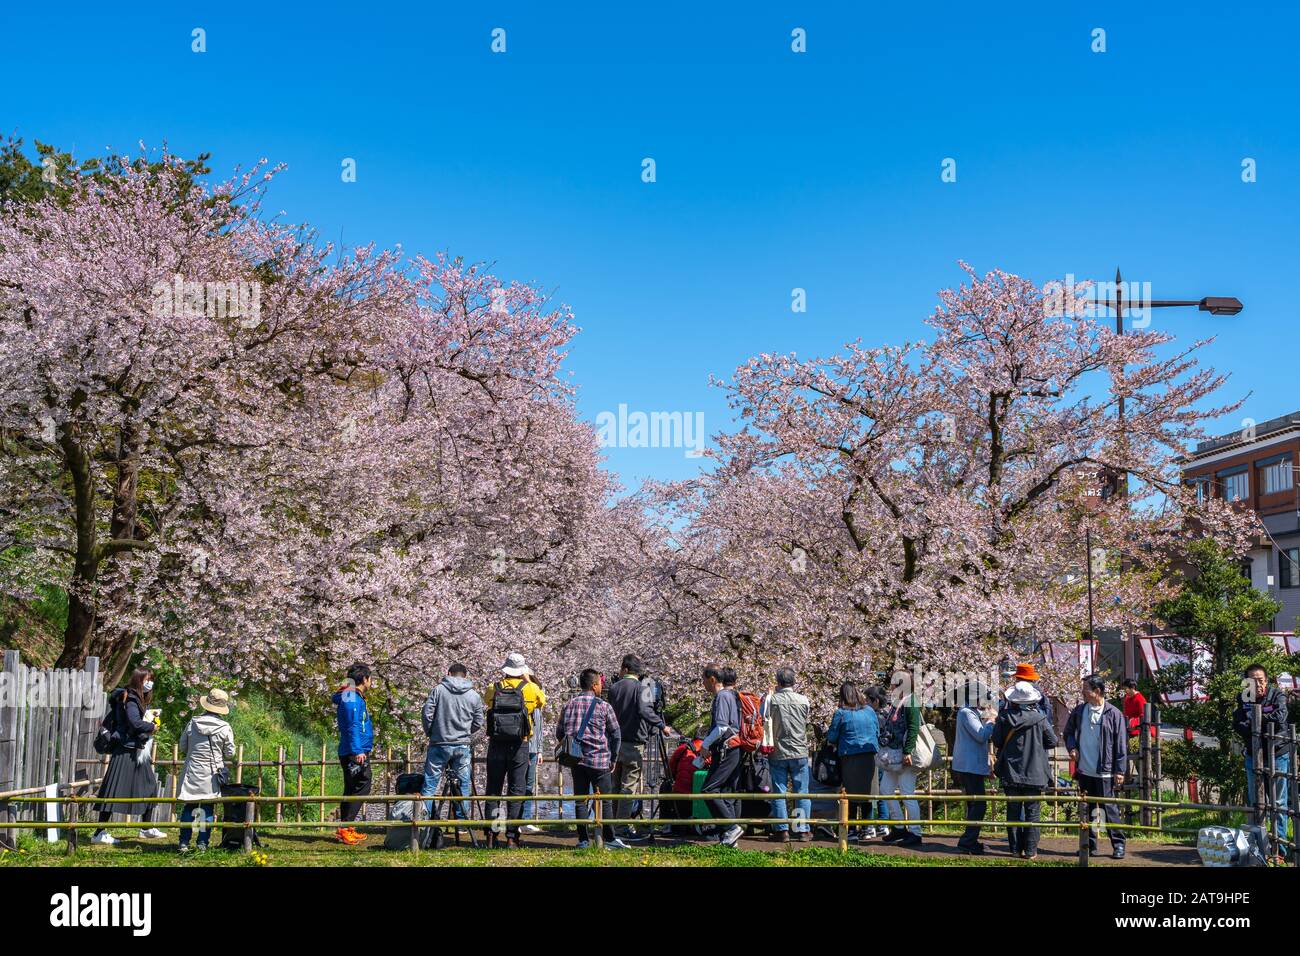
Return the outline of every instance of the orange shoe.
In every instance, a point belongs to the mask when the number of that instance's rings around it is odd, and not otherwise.
[[[367,834],[362,834],[353,827],[346,828],[351,838],[354,843],[364,842],[367,838]]]
[[[348,828],[340,827],[336,832],[337,838],[346,845],[353,845],[359,842],[358,836],[352,828]]]

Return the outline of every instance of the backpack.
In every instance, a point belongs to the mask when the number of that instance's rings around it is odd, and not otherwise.
[[[763,726],[763,700],[759,695],[746,691],[736,691],[739,706],[741,726],[733,739],[743,751],[753,753],[762,746],[764,737]]]
[[[812,770],[813,779],[824,786],[833,789],[841,786],[842,780],[837,745],[828,741],[823,741],[813,761]]]
[[[222,804],[222,821],[233,824],[247,822],[247,802],[235,802]],[[242,851],[245,828],[222,827],[222,838],[221,849]],[[220,787],[220,797],[242,797],[257,796],[260,790],[257,786],[249,784],[228,784]],[[251,841],[254,846],[262,846],[256,829],[249,828],[252,832]]]
[[[124,693],[119,689],[113,692],[108,701],[108,710],[102,719],[93,742],[93,747],[96,753],[103,755],[110,754],[115,746],[120,743],[121,735],[118,729],[117,712],[118,705]]]
[[[514,687],[505,687],[502,681],[494,685],[493,705],[488,714],[488,735],[493,738],[510,741],[521,741],[529,736],[531,728],[523,689],[525,685],[522,680]]]

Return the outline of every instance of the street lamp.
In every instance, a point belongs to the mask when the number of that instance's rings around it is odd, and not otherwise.
[[[1148,308],[1193,307],[1216,316],[1233,316],[1239,314],[1244,307],[1241,301],[1234,297],[1204,297],[1198,300],[1154,300],[1140,304]],[[1111,299],[1090,299],[1090,304],[1113,309],[1116,317],[1116,334],[1122,336],[1124,332],[1123,324],[1125,303],[1121,270],[1117,267],[1115,281],[1115,297]],[[1132,641],[1125,641],[1124,663],[1125,677],[1135,677],[1136,663]],[[1127,471],[1117,476],[1116,493],[1126,494],[1128,481]],[[1117,410],[1120,421],[1123,421],[1125,409],[1124,396],[1118,398]],[[1120,572],[1124,571],[1121,554]]]

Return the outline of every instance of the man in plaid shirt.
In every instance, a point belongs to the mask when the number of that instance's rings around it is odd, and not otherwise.
[[[556,738],[578,738],[582,753],[580,764],[571,768],[574,797],[581,797],[596,791],[609,794],[615,790],[611,773],[614,754],[618,753],[621,742],[620,726],[614,709],[600,697],[603,687],[603,676],[595,669],[585,669],[580,676],[581,693],[567,702],[562,709],[556,728]],[[605,824],[602,829],[605,845],[614,848],[630,848],[617,838],[611,826]],[[588,828],[580,823],[578,849],[589,847]],[[579,818],[586,819],[591,813],[590,805],[584,801],[575,801]],[[601,813],[607,815],[607,805],[602,802]]]

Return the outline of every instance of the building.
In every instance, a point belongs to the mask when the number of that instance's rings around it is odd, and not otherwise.
[[[1300,462],[1300,410],[1197,445],[1184,464],[1183,480],[1197,489],[1197,494],[1239,502],[1257,512],[1266,531],[1247,556],[1244,571],[1258,590],[1268,593],[1283,606],[1270,630],[1287,632],[1294,631],[1300,614],[1300,487],[1296,469]]]

